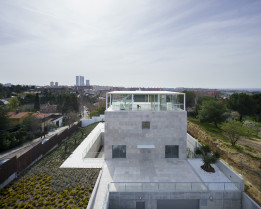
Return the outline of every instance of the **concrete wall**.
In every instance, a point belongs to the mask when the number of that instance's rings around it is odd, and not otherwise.
[[[242,194],[242,209],[261,209],[261,207],[252,199],[244,192]]]
[[[186,159],[187,117],[187,113],[184,111],[137,111],[133,112],[129,111],[105,111],[105,121],[104,150],[106,159],[112,158],[112,145],[126,145],[126,158],[136,159],[135,158],[140,159],[146,157],[153,159],[165,158],[165,145],[179,145],[179,159]],[[156,148],[146,149],[138,149],[136,145],[154,145]],[[150,129],[142,129],[142,121],[150,121]]]
[[[145,201],[145,209],[157,209],[157,200],[199,200],[199,209],[241,209],[241,192],[110,192],[110,208],[117,209],[136,209],[136,201]]]
[[[97,122],[102,122],[100,121],[104,120],[104,115],[101,115],[97,117],[93,117],[90,119],[81,119],[82,128],[83,127],[85,127],[89,125]]]
[[[237,189],[240,189],[242,191],[244,191],[244,179],[242,178],[230,168],[224,163],[222,161],[218,160],[218,162],[216,164],[217,166],[225,175],[231,182],[238,182],[240,184],[240,188]]]
[[[189,134],[187,132],[187,148],[189,148],[193,153],[194,151],[194,149],[198,147],[201,147],[201,144],[196,140]]]
[[[91,147],[88,151],[89,152],[98,152],[101,145],[102,146],[104,144],[103,137],[103,133],[101,133],[94,142]]]

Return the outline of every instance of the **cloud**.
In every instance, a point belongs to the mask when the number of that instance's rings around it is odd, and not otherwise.
[[[70,0],[42,1],[24,0],[0,1],[0,50],[1,82],[47,84],[55,77],[60,83],[73,85],[75,81],[75,75],[81,74],[90,79],[92,83],[108,85],[133,86],[160,86],[173,87],[177,86],[212,87],[259,87],[259,81],[255,78],[260,77],[259,71],[261,51],[260,45],[261,41],[260,35],[261,29],[259,9],[261,5],[259,1],[234,1],[217,0],[196,2],[191,0],[181,1],[172,1],[164,0],[160,1],[144,0],[123,1],[117,0],[108,1],[104,0],[91,1],[87,0],[74,1]],[[235,81],[231,82],[226,76],[234,74]],[[39,73],[44,75],[39,78]]]

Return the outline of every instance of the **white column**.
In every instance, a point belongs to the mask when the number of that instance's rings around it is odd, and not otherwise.
[[[186,106],[185,97],[185,93],[183,94],[184,98],[184,110],[186,110]]]
[[[108,100],[107,96],[108,96],[106,92],[106,106],[105,110],[107,110],[108,105],[107,102],[107,98]]]
[[[132,112],[134,108],[134,95],[132,93]]]
[[[160,95],[158,93],[158,111],[160,111]]]

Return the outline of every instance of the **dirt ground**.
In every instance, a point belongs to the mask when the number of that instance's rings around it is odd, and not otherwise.
[[[239,141],[238,140],[238,145],[248,148],[251,148],[253,150],[254,154],[260,157],[261,157],[261,139],[256,139],[258,138],[253,139],[245,138],[246,137],[241,137]],[[254,152],[255,150],[256,152],[256,153]]]

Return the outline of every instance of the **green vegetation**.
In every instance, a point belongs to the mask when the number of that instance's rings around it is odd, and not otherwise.
[[[100,169],[71,169],[59,168],[63,162],[78,145],[74,143],[74,139],[76,136],[78,144],[82,141],[81,134],[79,130],[70,137],[64,140],[58,148],[46,156],[27,171],[24,177],[21,177],[9,186],[3,188],[0,192],[0,208],[86,208],[98,175]],[[88,135],[97,124],[93,124],[84,128],[84,134]],[[66,152],[64,151],[65,146],[67,147]]]
[[[242,136],[246,136],[247,134],[247,129],[242,123],[238,121],[233,120],[226,123],[225,122],[222,126],[222,128],[228,136],[228,137],[230,140],[232,146],[235,146],[241,135]]]
[[[19,104],[19,101],[17,97],[13,97],[9,100],[9,104],[7,105],[9,110],[10,111],[14,111],[18,108]]]
[[[215,126],[218,127],[218,124],[225,121],[227,117],[227,115],[225,114],[227,110],[225,105],[219,101],[215,100],[211,100],[209,101],[205,101],[203,102],[199,111],[198,118],[199,118],[201,122],[214,122]]]
[[[243,93],[238,93],[240,94],[234,93],[236,94],[231,95],[227,102],[228,107],[233,110],[237,111],[240,115],[240,121],[242,121],[243,116],[250,115],[254,114],[256,111],[256,105],[257,105],[253,97],[253,96]]]
[[[41,110],[40,109],[40,102],[39,95],[38,92],[35,96],[34,106],[34,110],[37,111]]]
[[[186,94],[186,107],[193,107],[195,104],[195,93],[192,91],[184,91],[182,92]]]
[[[201,155],[202,159],[202,161],[205,163],[200,167],[207,172],[215,172],[215,169],[210,165],[216,163],[220,156],[221,155],[217,152],[216,152],[213,154],[212,154],[209,146],[207,145],[200,147],[196,148],[195,152],[197,155]]]
[[[96,116],[98,116],[103,115],[105,110],[106,110],[105,106],[103,106],[96,109],[96,110],[91,112],[90,115],[91,117]]]
[[[16,125],[12,125],[8,116],[7,115],[7,110],[2,107],[0,107],[0,151],[2,151],[7,150],[23,143],[26,141],[29,141],[40,136],[41,136],[42,132],[39,129],[40,125],[39,121],[35,117],[30,115],[25,118],[24,119],[20,124]]]

